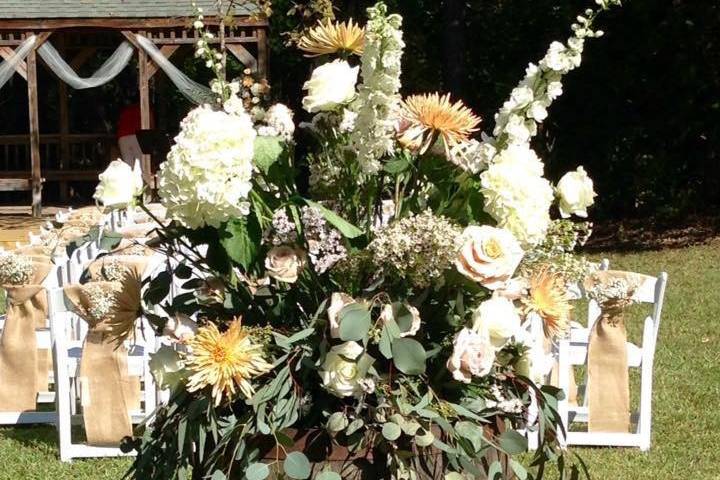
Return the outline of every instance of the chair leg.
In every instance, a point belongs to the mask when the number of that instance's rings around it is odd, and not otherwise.
[[[566,433],[558,432],[558,438],[561,448],[567,448],[567,432],[569,428],[569,403],[568,394],[570,386],[570,368],[573,368],[570,364],[569,340],[560,340],[559,344],[558,359],[558,379],[559,387],[565,394],[563,399],[558,402],[558,412],[564,429]]]
[[[655,345],[653,341],[654,337],[654,326],[652,321],[649,317],[645,322],[644,329],[641,374],[641,390],[640,407],[638,425],[638,433],[641,437],[640,450],[645,451],[650,450],[651,442],[652,410],[652,404],[653,370]]]

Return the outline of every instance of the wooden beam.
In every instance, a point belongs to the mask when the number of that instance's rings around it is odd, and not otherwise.
[[[41,216],[42,204],[42,180],[41,173],[40,140],[38,108],[37,67],[37,55],[36,50],[32,50],[27,57],[28,102],[29,112],[29,125],[30,139],[31,161],[32,197],[32,212],[33,216],[37,217]]]
[[[135,37],[135,33],[133,31],[129,30],[125,30],[121,31],[121,33],[138,51],[142,51],[142,48]]]
[[[258,62],[256,58],[243,46],[239,44],[233,43],[227,43],[226,46],[227,50],[231,52],[246,68],[250,68],[255,73],[258,69]]]
[[[151,125],[150,117],[149,74],[149,60],[145,51],[141,49],[138,51],[139,57],[138,63],[139,67],[139,86],[140,98],[141,120],[141,129],[145,130],[150,129]],[[143,155],[141,162],[141,166],[145,183],[151,187],[149,188],[154,188],[152,180],[151,163],[151,159],[150,155]]]
[[[165,45],[160,48],[160,52],[168,59],[181,47],[179,45]],[[148,79],[152,78],[158,71],[159,67],[156,63],[149,59],[147,68],[148,72]]]
[[[10,47],[0,47],[0,57],[7,61],[8,60],[15,56],[15,51]],[[27,68],[26,63],[24,60],[17,63],[15,67],[15,71],[22,77],[27,81]]]
[[[0,30],[31,30],[35,31],[52,30],[63,28],[80,28],[84,27],[91,28],[136,30],[145,30],[165,28],[190,28],[194,18],[188,17],[182,18],[156,18],[152,19],[142,18],[74,18],[52,19],[2,19]],[[234,26],[264,27],[268,25],[267,21],[261,20],[253,20],[248,17],[235,17]],[[207,16],[204,21],[207,25],[214,25],[219,23],[217,19]]]
[[[0,191],[27,191],[32,189],[32,184],[31,180],[27,179],[20,179],[0,178]]]
[[[269,80],[269,48],[267,36],[267,30],[263,28],[259,28],[255,31],[258,38],[257,46],[258,44],[258,73],[261,77]]]

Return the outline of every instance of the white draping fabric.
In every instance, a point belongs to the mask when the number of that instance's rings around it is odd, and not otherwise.
[[[128,42],[123,42],[115,51],[92,76],[85,78],[80,77],[73,69],[62,57],[50,42],[45,42],[38,50],[39,55],[47,65],[59,78],[72,87],[76,89],[84,89],[95,88],[105,84],[111,81],[129,64],[134,52],[132,45]]]
[[[193,103],[198,105],[213,102],[215,97],[209,88],[192,80],[171,63],[169,59],[154,45],[152,41],[140,35],[135,35],[137,42],[149,56],[167,76],[184,96]]]
[[[16,71],[15,69],[17,65],[24,61],[35,45],[37,39],[34,35],[27,38],[17,49],[10,58],[0,63],[0,89],[2,89],[9,79],[13,76]]]
[[[43,60],[54,73],[67,84],[76,89],[86,89],[98,87],[113,80],[131,61],[134,51],[133,46],[125,40],[94,74],[86,78],[80,77],[64,59],[50,42],[46,42],[38,49],[38,53]],[[184,96],[196,105],[214,102],[215,97],[209,88],[189,78],[182,72],[147,38],[139,35],[135,35],[138,44],[166,75]],[[0,90],[15,72],[15,67],[25,59],[35,46],[37,37],[31,36],[20,45],[11,58],[0,63]]]

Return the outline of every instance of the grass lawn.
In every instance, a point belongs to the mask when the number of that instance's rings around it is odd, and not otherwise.
[[[720,245],[720,239],[708,245],[665,251],[634,253],[607,253],[612,268],[655,274],[662,270],[669,272],[669,282],[655,363],[653,445],[649,454],[630,449],[577,449],[578,453],[585,459],[594,479],[631,480],[720,479],[720,414],[716,411],[720,394],[720,335],[717,328],[720,312]],[[57,460],[56,436],[52,428],[29,427],[0,429],[0,480],[11,479],[116,479],[121,477],[130,463],[126,460],[93,460],[62,464]],[[641,326],[639,321],[629,321],[630,339],[637,339]]]

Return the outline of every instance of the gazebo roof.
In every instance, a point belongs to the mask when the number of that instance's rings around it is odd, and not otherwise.
[[[68,19],[91,18],[97,19],[130,18],[158,18],[191,17],[193,13],[190,1],[176,0],[0,0],[3,5],[0,9],[0,20],[5,19]],[[211,0],[197,0],[196,2],[209,16],[215,11],[215,2]],[[235,11],[236,15],[247,16],[253,12],[249,6],[236,6]]]

